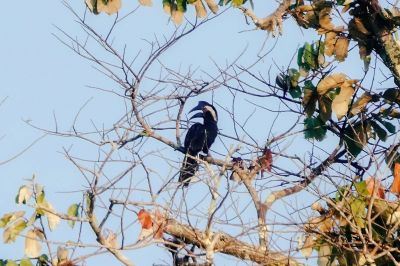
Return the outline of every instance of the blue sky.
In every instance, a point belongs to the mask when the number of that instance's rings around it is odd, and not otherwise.
[[[91,123],[98,125],[110,125],[124,112],[124,107],[119,100],[87,86],[102,86],[110,89],[114,85],[101,74],[95,70],[91,64],[79,57],[60,42],[53,34],[61,36],[55,25],[73,36],[84,38],[83,31],[74,20],[73,16],[60,1],[44,0],[39,3],[34,1],[15,2],[7,1],[1,6],[5,11],[0,17],[0,34],[2,40],[0,44],[0,78],[0,101],[4,99],[4,103],[0,107],[0,148],[0,162],[5,161],[19,153],[43,135],[43,132],[28,125],[27,121],[41,128],[54,130],[56,126],[61,130],[69,130],[80,108],[86,105],[76,123],[82,129],[91,129]],[[38,182],[45,184],[49,200],[57,209],[65,210],[68,204],[80,200],[80,194],[69,192],[81,189],[83,182],[75,168],[65,159],[62,153],[63,148],[70,148],[84,157],[93,157],[94,150],[72,139],[50,136],[46,136],[22,154],[9,162],[0,165],[0,177],[3,184],[0,188],[0,214],[15,210],[14,199],[19,187],[35,173]],[[272,47],[275,41],[264,32],[252,30],[238,10],[230,9],[226,13],[175,46],[162,59],[171,67],[184,69],[192,66],[214,72],[213,60],[221,64],[234,58],[247,47],[246,55],[240,60],[244,65],[254,59],[252,55],[266,39],[267,46]],[[134,54],[141,49],[147,50],[144,39],[151,40],[156,35],[168,34],[174,30],[174,26],[163,12],[160,3],[155,3],[153,8],[141,8],[132,16],[120,24],[115,35],[115,44],[118,49],[128,44],[128,54]],[[316,36],[311,33],[300,31],[290,20],[285,26],[284,36],[279,39],[274,53],[266,57],[263,67],[267,68],[276,63],[278,67],[286,67],[298,47],[306,41],[312,41]],[[133,251],[128,254],[137,265],[149,265],[149,258],[161,258],[150,262],[159,262],[170,257],[158,249],[148,249],[144,251]],[[0,242],[0,258],[17,258],[22,256],[23,243],[20,239],[16,244],[6,245]],[[107,31],[113,18],[103,14],[98,16],[88,14],[90,23],[103,33]],[[137,2],[125,0],[121,13],[125,14],[137,6]],[[360,76],[362,72],[360,67],[345,67],[346,74]],[[80,13],[84,12],[84,1],[74,1],[71,5]],[[63,224],[60,228],[62,238],[68,238],[71,231]],[[264,15],[271,7],[265,8],[256,4],[256,12]],[[101,256],[102,264],[115,262],[113,258]],[[357,55],[352,55],[354,61],[359,60]],[[189,11],[189,16],[193,17],[193,11]],[[252,110],[246,110],[244,117]],[[223,99],[225,95],[218,95]]]

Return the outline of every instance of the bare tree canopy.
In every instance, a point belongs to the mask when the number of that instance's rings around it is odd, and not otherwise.
[[[86,109],[82,106],[68,130],[59,129],[57,118],[55,128],[28,122],[30,127],[48,136],[58,137],[64,156],[81,180],[73,193],[77,200],[58,206],[50,199],[45,180],[35,176],[21,184],[11,211],[0,217],[4,243],[13,245],[16,239],[24,239],[24,256],[17,260],[0,253],[0,265],[89,265],[103,256],[112,257],[117,265],[185,265],[400,265],[400,207],[399,203],[400,183],[399,123],[400,113],[400,43],[398,36],[400,13],[397,1],[359,0],[315,1],[283,0],[274,2],[235,0],[215,2],[211,0],[164,0],[150,9],[164,8],[168,31],[144,39],[140,36],[126,36],[126,25],[132,25],[138,11],[153,4],[151,0],[140,0],[134,9],[126,8],[121,0],[87,0],[78,8],[63,1],[66,10],[80,27],[80,33],[68,32],[58,25],[54,35],[59,42],[102,74],[108,81],[93,85],[97,93],[106,95],[116,106],[97,106],[103,113],[118,109],[118,116],[109,121],[78,123],[77,119]],[[200,44],[187,48],[192,54],[180,52],[189,39],[212,28],[225,31],[220,25],[230,15],[242,25],[235,30],[240,37],[252,36],[245,50],[234,43],[215,44],[218,50],[240,49],[234,57],[221,53],[223,60],[210,58],[207,67],[198,64],[196,55],[208,56],[209,50],[201,51],[203,43],[213,43],[212,36]],[[62,142],[68,139],[80,144],[81,150],[69,148]],[[56,235],[57,230],[69,230],[68,239]],[[130,43],[143,42],[141,49],[133,50]],[[99,27],[99,18],[107,20],[108,28]],[[193,58],[189,65],[180,63]],[[11,158],[0,165],[13,163]]]

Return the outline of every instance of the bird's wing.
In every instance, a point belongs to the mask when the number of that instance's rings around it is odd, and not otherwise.
[[[196,154],[202,150],[204,145],[206,141],[206,133],[204,125],[200,123],[194,123],[189,129],[186,135],[184,144],[186,149],[192,153],[192,154]]]

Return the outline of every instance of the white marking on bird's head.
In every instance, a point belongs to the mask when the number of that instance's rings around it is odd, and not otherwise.
[[[203,107],[203,112],[206,113],[204,112],[209,112],[213,118],[215,122],[216,121],[217,123],[218,119],[218,116],[216,111],[212,106],[208,105],[207,105]]]

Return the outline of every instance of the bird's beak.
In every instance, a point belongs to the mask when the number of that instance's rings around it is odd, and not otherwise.
[[[193,116],[188,119],[190,120],[194,118],[204,118],[204,116],[202,112],[200,112],[193,115]],[[191,110],[190,112],[194,111],[195,110]]]
[[[203,102],[199,102],[197,106],[190,110],[189,113],[195,111],[197,111],[202,110],[202,109],[204,106],[205,105],[201,103]]]

